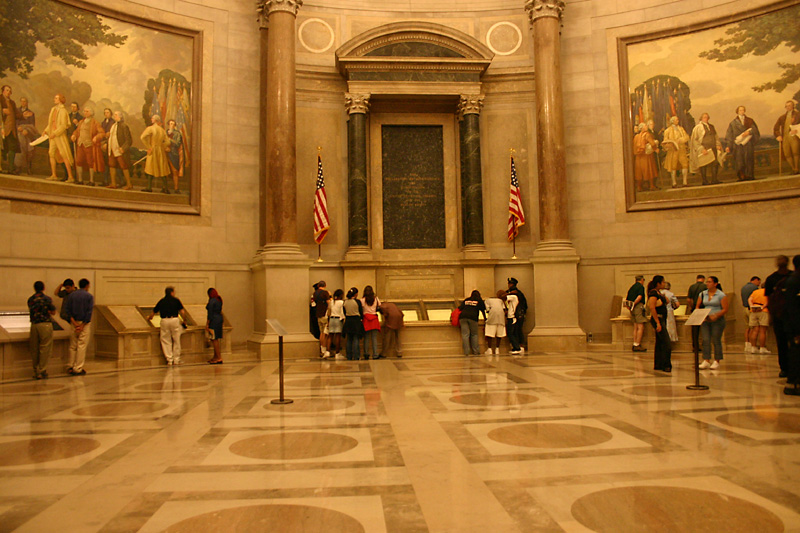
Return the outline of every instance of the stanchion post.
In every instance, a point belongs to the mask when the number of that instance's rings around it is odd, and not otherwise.
[[[279,360],[279,399],[275,399],[271,400],[271,404],[288,404],[293,403],[293,400],[284,398],[284,364],[283,341],[283,337],[286,333],[285,329],[282,326],[277,320],[269,319],[266,321],[270,327],[278,334]]]

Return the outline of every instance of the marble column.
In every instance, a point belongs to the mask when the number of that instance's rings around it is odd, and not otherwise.
[[[260,26],[267,26],[266,46],[262,48],[262,82],[266,88],[263,94],[265,111],[263,166],[265,173],[262,177],[262,246],[251,264],[253,274],[254,316],[253,332],[248,338],[248,348],[266,359],[277,356],[277,333],[268,325],[267,320],[277,320],[287,333],[284,337],[284,352],[291,356],[316,356],[315,340],[308,332],[308,296],[310,259],[300,251],[297,229],[296,134],[295,92],[296,78],[295,56],[296,16],[303,0],[261,0],[257,5]]]
[[[579,349],[585,345],[585,334],[579,326],[577,268],[579,258],[569,238],[568,215],[568,195],[566,177],[566,159],[564,133],[562,82],[560,59],[560,27],[565,5],[564,0],[526,0],[525,7],[530,20],[534,43],[535,85],[539,198],[539,239],[532,259],[534,274],[534,327],[529,336],[529,349],[534,351],[565,350]]]
[[[370,94],[361,94],[345,93],[345,105],[349,116],[348,123],[348,213],[349,241],[350,251],[369,248],[368,205],[367,158],[367,115],[369,108]]]
[[[461,185],[461,200],[462,208],[461,219],[463,252],[464,286],[463,291],[465,295],[475,288],[485,294],[492,294],[494,290],[494,268],[485,261],[491,258],[484,245],[483,204],[480,144],[480,112],[483,105],[484,95],[472,94],[470,95],[461,95],[458,107],[459,125]]]
[[[462,95],[459,104],[459,112],[460,122],[459,126],[460,144],[462,219],[463,246],[484,245],[483,220],[483,208],[480,143],[480,111],[483,105],[484,95]]]
[[[355,286],[376,285],[376,274],[370,242],[369,227],[367,140],[368,116],[371,94],[345,93],[345,105],[348,115],[348,224],[349,246],[343,263],[344,271],[344,283],[346,287]]]

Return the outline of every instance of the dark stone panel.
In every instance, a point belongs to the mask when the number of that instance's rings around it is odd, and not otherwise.
[[[463,55],[453,50],[433,43],[421,42],[400,42],[387,45],[368,52],[365,56],[382,57],[436,57],[463,58]]]
[[[382,71],[362,72],[351,72],[348,79],[351,81],[399,81],[412,82],[416,81],[443,82],[480,82],[480,77],[478,73],[460,72],[416,71]]]
[[[460,138],[461,183],[462,204],[463,244],[484,244],[482,197],[479,114],[467,114],[462,119],[459,130]]]
[[[348,126],[348,194],[349,216],[349,246],[369,246],[367,191],[367,163],[366,140],[366,115],[361,113],[355,113],[350,115]]]
[[[445,234],[444,170],[443,153],[443,126],[399,125],[383,125],[382,130],[383,221],[384,227],[384,249],[446,248]]]

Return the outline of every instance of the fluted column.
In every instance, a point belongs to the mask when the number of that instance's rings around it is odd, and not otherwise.
[[[525,6],[529,16],[534,37],[535,90],[537,125],[537,145],[539,196],[539,225],[541,246],[556,241],[569,241],[567,203],[562,84],[560,58],[560,26],[565,4],[563,0],[527,0]]]
[[[459,129],[460,145],[463,246],[484,245],[481,162],[480,147],[480,112],[483,105],[484,95],[461,95],[458,111],[460,119]]]
[[[296,82],[295,51],[296,15],[303,0],[263,0],[258,8],[262,16],[266,15],[269,28],[267,39],[266,91],[264,95],[267,107],[266,120],[266,182],[267,186],[266,217],[266,248],[296,249],[299,253],[297,229],[296,144],[295,86]]]
[[[348,220],[350,252],[357,251],[365,251],[369,246],[367,162],[367,115],[369,108],[370,94],[361,94],[345,93],[345,104],[349,115],[348,126]]]
[[[528,13],[534,40],[535,83],[538,179],[539,189],[539,239],[532,257],[534,280],[533,313],[535,324],[528,337],[530,349],[534,351],[564,351],[579,350],[585,348],[585,334],[579,324],[577,266],[580,260],[570,240],[568,224],[565,139],[564,134],[562,82],[561,72],[560,27],[565,5],[564,0],[526,0],[525,9]]]

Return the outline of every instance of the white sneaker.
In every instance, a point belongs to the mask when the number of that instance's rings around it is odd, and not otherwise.
[[[346,358],[345,356],[340,353],[337,353],[334,358],[337,360],[345,360]]]
[[[750,346],[745,348],[745,352],[748,353],[757,353],[757,348],[752,346]]]
[[[718,369],[720,365],[719,365],[718,361],[715,360],[710,366],[710,369],[714,370]]]
[[[487,355],[492,355],[493,353],[492,349],[490,348],[488,348],[485,353]]]
[[[751,347],[752,346],[750,342],[745,342],[744,351],[748,353]]]
[[[500,351],[499,352],[499,348],[495,348],[494,350],[494,354],[497,355],[499,355]]]
[[[511,355],[519,355],[520,353],[520,351],[518,350],[513,350],[509,353],[511,353]]]
[[[329,351],[325,351],[322,357],[324,358],[322,359],[327,359],[331,357],[331,355]]]
[[[525,348],[524,347],[520,347],[520,353],[524,353],[525,352]]]
[[[707,369],[711,366],[708,360],[704,360],[699,366],[700,369]],[[716,360],[715,363],[716,365]]]
[[[771,350],[770,352],[766,347],[761,347],[759,351],[759,354],[771,354]]]

